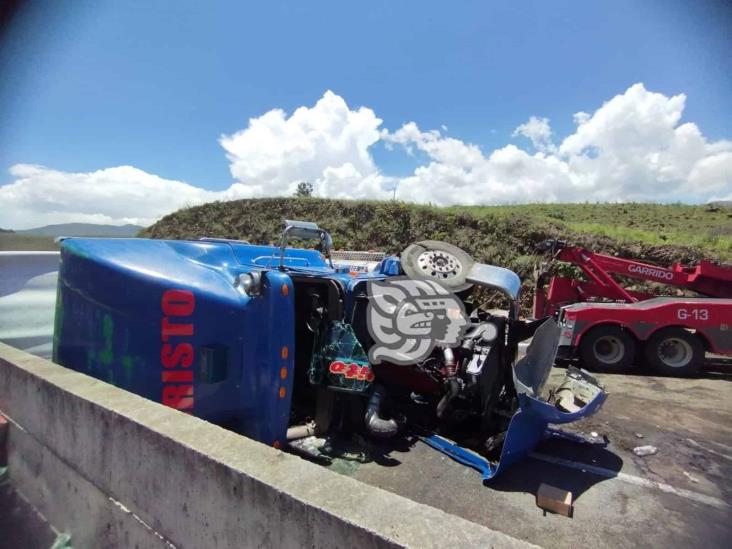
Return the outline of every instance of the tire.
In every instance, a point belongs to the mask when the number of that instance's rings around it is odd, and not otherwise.
[[[676,376],[689,376],[697,374],[703,365],[705,354],[704,346],[698,336],[681,327],[670,327],[659,330],[645,343],[645,356],[648,364],[653,371],[661,375]]]
[[[440,241],[425,240],[409,245],[401,254],[401,260],[402,268],[408,277],[418,279],[434,279],[453,292],[459,292],[469,289],[472,285],[465,280],[474,263],[472,257],[461,249],[453,245]]]
[[[634,337],[627,331],[616,325],[607,324],[595,327],[582,337],[579,347],[579,354],[584,365],[588,370],[612,373],[624,371],[632,367],[634,362],[636,350],[636,343]]]

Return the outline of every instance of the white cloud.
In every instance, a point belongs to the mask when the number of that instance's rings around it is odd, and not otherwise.
[[[557,146],[552,144],[549,120],[533,117],[517,128],[514,134],[529,137],[536,150],[534,155],[511,144],[485,155],[476,147],[441,135],[434,130],[423,132],[412,122],[392,133],[383,132],[383,139],[408,147],[416,147],[426,153],[431,161],[416,169],[413,175],[400,180],[399,197],[406,200],[431,201],[440,204],[465,203],[469,204],[538,201],[668,201],[703,202],[713,198],[732,196],[732,141],[708,142],[694,123],[680,123],[686,99],[683,94],[670,97],[647,91],[642,84],[635,84],[603,105],[592,114],[581,112],[574,114],[576,130]]]
[[[88,173],[68,173],[34,165],[18,164],[11,168],[10,173],[16,179],[13,183],[0,187],[0,227],[20,229],[55,223],[76,222],[115,224],[130,223],[148,225],[163,215],[182,207],[238,196],[240,191],[235,186],[224,192],[212,192],[178,181],[164,179],[129,166],[110,168]]]
[[[290,115],[277,108],[250,120],[247,128],[220,138],[236,182],[225,191],[213,192],[179,181],[167,180],[129,166],[104,169],[90,173],[68,173],[32,165],[17,165],[10,169],[14,182],[0,187],[0,226],[18,228],[73,220],[114,223],[148,223],[180,207],[216,200],[292,194],[299,180],[313,183],[315,196],[391,199],[393,186],[398,185],[398,199],[439,204],[479,204],[550,201],[667,201],[704,202],[710,199],[732,199],[732,141],[709,142],[694,123],[681,122],[686,99],[683,94],[670,97],[648,91],[637,83],[591,112],[574,113],[575,131],[558,141],[547,118],[532,116],[513,133],[528,138],[532,144],[531,152],[512,144],[486,153],[478,146],[444,135],[447,129],[422,131],[415,122],[409,122],[394,131],[382,128],[382,122],[369,107],[350,108],[343,99],[329,90],[313,107],[300,107]],[[392,151],[399,147],[423,162],[407,177],[394,177],[380,171],[369,149],[379,142]]]
[[[223,135],[219,141],[229,157],[231,175],[254,196],[291,195],[300,181],[309,181],[315,185],[315,195],[364,197],[379,194],[379,184],[374,178],[378,171],[368,149],[380,139],[379,128],[382,122],[371,109],[363,107],[351,111],[344,99],[328,90],[312,108],[300,107],[288,118],[285,112],[279,109],[272,110],[257,118],[250,119],[248,127],[231,135]]]
[[[536,150],[544,152],[555,152],[556,148],[552,142],[551,136],[552,132],[550,126],[548,118],[539,118],[532,115],[527,122],[517,127],[512,135],[515,137],[520,135],[529,139]],[[574,120],[583,120],[581,115],[587,113],[577,113]]]

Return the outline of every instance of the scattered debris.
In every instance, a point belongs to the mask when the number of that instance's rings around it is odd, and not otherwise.
[[[556,398],[556,404],[558,408],[564,412],[570,413],[574,413],[581,409],[581,407],[575,404],[575,398],[571,391],[567,391],[559,392],[558,390]]]
[[[639,439],[645,438],[644,437],[644,435],[640,433],[635,433],[635,437]]]
[[[571,517],[573,510],[573,497],[572,492],[555,487],[548,484],[542,483],[539,488],[537,494],[537,506],[545,510],[565,516]]]
[[[71,539],[71,535],[67,533],[59,533],[53,543],[50,549],[72,549]]]
[[[658,449],[654,446],[650,445],[646,445],[642,446],[634,447],[633,452],[636,456],[643,457],[656,454]]]
[[[598,395],[603,389],[599,382],[585,371],[574,368],[568,368],[566,379],[555,389],[554,394],[555,402],[558,409],[568,413],[575,413],[582,409]]]
[[[313,459],[317,462],[325,464],[330,464],[332,458],[321,451],[327,442],[326,439],[315,436],[309,436],[307,437],[301,438],[289,441],[288,446],[293,452],[307,458]]]
[[[593,431],[588,434],[585,438],[586,443],[597,445],[607,445],[609,442],[608,437],[604,435],[600,436],[598,432]]]
[[[695,477],[691,475],[691,474],[686,471],[683,471],[683,474],[687,477],[690,482],[694,483],[698,483],[700,481]]]

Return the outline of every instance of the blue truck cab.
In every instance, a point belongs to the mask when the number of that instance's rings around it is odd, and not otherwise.
[[[287,222],[281,245],[254,245],[240,241],[215,239],[181,240],[70,238],[62,240],[54,335],[54,361],[180,411],[197,416],[278,448],[297,436],[292,428],[318,419],[324,407],[331,418],[333,407],[349,403],[339,418],[352,417],[354,407],[364,415],[372,436],[391,435],[409,423],[398,403],[423,392],[425,401],[444,402],[447,384],[441,379],[445,364],[416,364],[412,367],[370,364],[367,353],[371,340],[366,324],[369,283],[405,274],[399,257],[387,257],[364,273],[336,267],[330,259],[330,236],[312,223]],[[502,433],[495,460],[467,464],[482,470],[486,479],[497,472],[500,459],[511,463],[526,453],[540,440],[548,424],[578,419],[594,412],[605,398],[605,391],[584,373],[576,379],[593,393],[576,408],[564,411],[538,396],[557,349],[550,341],[541,347],[544,358],[515,363],[516,338],[509,334],[518,318],[493,319],[476,312],[474,323],[494,322],[502,340],[500,351],[484,351],[484,364],[506,364],[513,417],[502,424],[486,417],[486,382],[474,377],[474,394],[467,390],[471,381],[459,381],[464,393],[453,395],[447,405],[468,408],[484,432],[489,425]],[[517,293],[517,285],[505,269],[475,264],[471,281]],[[427,442],[456,459],[466,461],[459,444],[430,432],[435,423],[419,424]],[[318,239],[319,250],[287,246],[291,240]],[[386,417],[379,406],[389,397],[394,402]],[[302,433],[328,430],[329,420]],[[499,389],[489,387],[497,402]],[[519,425],[511,434],[510,420]]]

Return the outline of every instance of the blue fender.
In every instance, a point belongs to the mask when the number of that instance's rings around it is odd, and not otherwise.
[[[437,434],[421,438],[424,442],[462,464],[477,470],[481,473],[483,481],[488,481],[510,466],[527,456],[544,438],[549,424],[564,424],[573,422],[592,415],[601,407],[607,396],[605,390],[597,393],[593,399],[578,411],[570,413],[561,411],[551,404],[527,395],[519,395],[520,408],[512,418],[509,425],[498,462],[492,462],[477,453],[462,447]]]
[[[573,412],[566,412],[539,397],[545,384],[555,359],[559,337],[559,328],[554,320],[548,319],[537,330],[525,356],[515,364],[513,371],[514,384],[517,392],[518,409],[511,419],[507,430],[498,462],[491,462],[479,454],[464,448],[438,435],[433,435],[421,438],[424,442],[455,460],[480,472],[484,481],[489,480],[530,453],[545,437],[549,424],[566,424],[591,416],[599,410],[607,397],[607,393],[597,381],[586,372],[570,367],[565,380],[573,378],[596,388],[592,398],[579,409]]]

